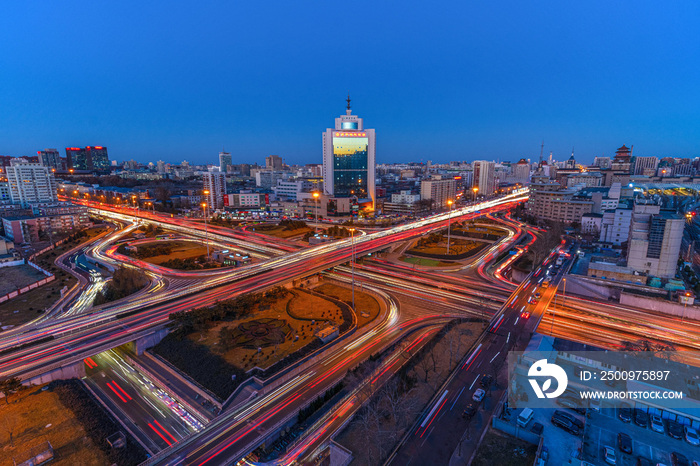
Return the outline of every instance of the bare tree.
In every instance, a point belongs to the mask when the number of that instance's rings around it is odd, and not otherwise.
[[[17,417],[14,413],[4,413],[0,418],[0,424],[3,430],[7,435],[9,439],[10,447],[14,448],[14,437],[17,432],[19,424]]]

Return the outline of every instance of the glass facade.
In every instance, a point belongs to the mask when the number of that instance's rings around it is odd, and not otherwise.
[[[348,197],[354,195],[360,198],[364,198],[368,196],[368,183],[367,176],[369,143],[367,137],[333,137],[334,185],[334,195],[340,197]]]
[[[652,217],[649,233],[649,242],[647,252],[647,258],[660,258],[666,220],[664,217]]]
[[[358,128],[358,122],[350,122],[346,121],[341,123],[341,129],[346,130],[357,130]]]

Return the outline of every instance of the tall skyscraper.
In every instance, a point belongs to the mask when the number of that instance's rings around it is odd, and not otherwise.
[[[227,173],[230,165],[232,165],[232,158],[230,153],[223,151],[219,153],[219,168],[221,172],[226,173]]]
[[[530,180],[530,165],[527,160],[523,158],[518,163],[514,165],[513,170],[513,177],[516,182],[523,184],[528,184]]]
[[[215,169],[204,174],[203,179],[203,191],[209,191],[209,195],[205,195],[206,201],[208,203],[211,210],[224,208],[224,197],[226,193],[226,182],[225,173],[215,170]]]
[[[634,162],[634,174],[639,175],[654,176],[658,167],[659,161],[657,157],[651,156],[646,157],[635,157]]]
[[[457,181],[453,178],[447,178],[443,179],[441,175],[433,175],[430,180],[421,180],[421,200],[432,200],[432,208],[436,210],[444,210],[448,208],[447,200],[455,201],[456,189]]]
[[[335,128],[326,130],[323,134],[323,163],[324,191],[326,195],[333,197],[350,197],[355,196],[361,199],[370,198],[374,209],[376,206],[375,181],[376,161],[375,156],[375,129],[364,129],[363,119],[351,114],[350,99],[348,95],[346,114],[335,119]]]
[[[265,161],[266,165],[266,169],[269,169],[275,171],[279,171],[283,170],[283,160],[280,156],[276,155],[271,155],[266,157]]]
[[[66,149],[67,164],[68,168],[72,168],[76,170],[97,171],[107,171],[111,168],[106,147],[100,146],[88,146],[84,148],[71,147]]]
[[[495,162],[481,161],[473,161],[473,185],[478,188],[478,194],[483,195],[489,195],[494,193],[496,189],[495,176]]]
[[[54,202],[58,200],[55,180],[50,168],[39,164],[30,162],[25,159],[20,158],[11,160],[10,165],[6,170],[11,200],[15,203]]]
[[[60,155],[57,149],[45,149],[37,152],[40,164],[50,169],[61,170],[62,166]]]

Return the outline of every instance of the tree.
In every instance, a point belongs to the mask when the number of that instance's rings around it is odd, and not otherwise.
[[[23,388],[20,377],[13,377],[4,380],[0,382],[0,391],[4,394],[7,404],[9,404],[9,395],[14,392],[18,392]]]
[[[12,413],[4,413],[0,418],[0,424],[5,432],[6,432],[9,438],[10,447],[14,448],[14,434],[16,433],[19,424],[16,415]]]

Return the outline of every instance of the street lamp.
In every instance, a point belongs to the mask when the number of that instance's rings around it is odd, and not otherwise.
[[[554,302],[552,319],[551,322],[550,332],[550,336],[552,336],[553,332],[553,326],[556,313],[556,295],[558,288],[557,286],[557,290],[555,290]],[[562,308],[564,304],[566,285],[566,278],[563,278],[563,291],[562,304],[561,302]]]
[[[475,186],[475,187],[472,188],[473,194],[474,192],[473,199],[475,203],[476,201],[476,197],[477,193],[479,190],[479,188]]]
[[[319,201],[320,193],[318,192],[314,192],[312,195],[315,200],[316,206],[316,227],[315,229],[317,234],[318,232],[318,215]]]
[[[684,309],[681,322],[683,323],[685,318],[688,301],[691,296],[691,294],[690,292],[686,292],[685,294],[684,305]]]
[[[447,255],[449,255],[450,251],[450,235],[451,217],[451,213],[453,204],[453,200],[448,200],[447,203],[449,207],[448,222],[448,227],[447,248]]]
[[[206,208],[207,210],[207,204],[208,203],[204,202],[201,204],[203,209],[203,214],[205,218],[205,239],[207,251],[207,263],[209,260],[209,253],[208,232],[208,218]]]
[[[354,268],[355,255],[354,246],[354,236],[355,228],[350,228],[349,230],[351,233],[351,266],[352,288],[352,306],[354,312],[355,310],[355,291]]]

